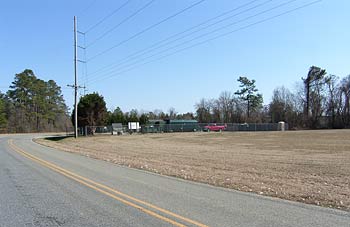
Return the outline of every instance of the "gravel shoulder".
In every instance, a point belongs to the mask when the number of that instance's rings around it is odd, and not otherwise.
[[[317,205],[350,211],[350,130],[321,130],[317,131],[258,132],[228,132],[218,133],[212,132],[153,134],[114,136],[101,136],[73,138],[65,138],[56,140],[36,139],[38,143],[65,151],[74,153],[118,164],[166,175],[228,188]]]

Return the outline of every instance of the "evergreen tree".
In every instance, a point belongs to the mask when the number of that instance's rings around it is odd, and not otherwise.
[[[240,83],[239,87],[242,88],[234,93],[238,95],[241,100],[247,103],[247,117],[249,120],[251,113],[252,112],[257,111],[257,110],[262,108],[263,99],[262,94],[257,93],[258,91],[255,84],[255,79],[251,80],[246,77],[239,77],[237,81],[240,82]]]
[[[139,119],[140,125],[146,125],[148,123],[149,119],[148,115],[145,113],[141,114],[141,115]]]
[[[90,126],[104,126],[107,120],[107,110],[105,101],[103,96],[98,94],[99,93],[91,93],[93,94],[88,94],[80,98],[80,100],[78,104],[78,125],[79,127]],[[72,119],[74,125],[74,113]]]
[[[7,121],[5,105],[4,95],[0,93],[0,132],[2,132],[6,131]]]
[[[37,78],[32,70],[26,68],[22,73],[16,74],[9,91],[7,93],[8,98],[11,105],[8,106],[8,111],[11,111],[10,117],[10,128],[8,130],[15,132],[29,132],[38,131],[61,130],[65,130],[66,126],[67,113],[67,108],[64,102],[60,87],[53,80],[45,81]],[[55,120],[60,119],[58,123]]]
[[[119,123],[126,124],[126,120],[125,119],[124,114],[120,108],[121,107],[117,107],[112,113],[109,113],[108,120],[107,122],[110,126],[113,123]]]

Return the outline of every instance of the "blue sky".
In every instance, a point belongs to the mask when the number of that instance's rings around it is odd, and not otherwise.
[[[93,44],[84,51],[79,49],[79,59],[88,60],[87,64],[79,64],[79,83],[86,86],[89,92],[97,91],[104,96],[109,110],[119,106],[126,112],[134,108],[146,111],[157,109],[167,111],[171,106],[181,113],[194,110],[194,104],[202,98],[217,98],[222,91],[235,92],[238,88],[237,78],[242,75],[256,80],[257,87],[263,95],[265,103],[269,102],[274,88],[283,85],[293,90],[296,82],[306,75],[309,67],[315,65],[326,69],[330,73],[343,77],[350,74],[349,60],[350,46],[349,14],[350,0],[326,0],[268,21],[240,30],[241,28],[309,3],[314,0],[261,0],[217,1],[207,0],[128,41],[123,42],[146,28],[179,11],[193,4],[199,0],[155,0],[136,15],[94,43],[96,39],[142,7],[151,0],[130,0],[122,9],[83,35],[79,35],[79,46]],[[54,79],[61,87],[68,106],[72,107],[74,92],[65,85],[73,83],[73,15],[78,16],[78,31],[85,32],[128,0],[113,1],[81,0],[77,1],[55,0],[42,0],[24,1],[2,1],[0,9],[0,91],[5,92],[16,74],[27,68],[33,69],[38,77],[45,80]],[[210,22],[209,24],[234,14],[240,14],[205,29],[203,25],[196,30],[203,29],[155,50],[122,65],[118,63],[127,56],[239,6],[248,3],[245,7]],[[238,31],[147,64],[141,63],[153,60],[234,30]],[[116,64],[111,70],[96,72],[111,64]],[[266,11],[284,3],[285,5],[274,10]],[[104,51],[118,44],[123,43],[107,52]],[[223,26],[228,26],[224,29],[213,32]],[[268,11],[258,16],[251,16]]]

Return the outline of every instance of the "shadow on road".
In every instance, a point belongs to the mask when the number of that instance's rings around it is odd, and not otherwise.
[[[51,141],[55,141],[55,142],[63,140],[67,138],[74,137],[71,135],[64,136],[60,135],[61,136],[54,136],[46,137],[43,139]]]

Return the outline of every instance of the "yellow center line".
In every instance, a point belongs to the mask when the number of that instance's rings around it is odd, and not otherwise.
[[[112,192],[133,201],[163,213],[176,218],[201,227],[208,227],[208,226],[198,222],[185,217],[179,215],[172,212],[133,197],[102,184],[96,182],[55,165],[26,152],[20,148],[13,144],[13,140],[8,140],[8,143],[11,148],[20,154],[38,163],[59,173],[80,183],[84,185],[119,201],[123,203],[138,209],[150,215],[177,226],[185,227],[186,226],[182,224],[168,218],[160,215],[152,211],[114,195],[109,193]],[[101,188],[108,190],[109,192],[103,190]]]

